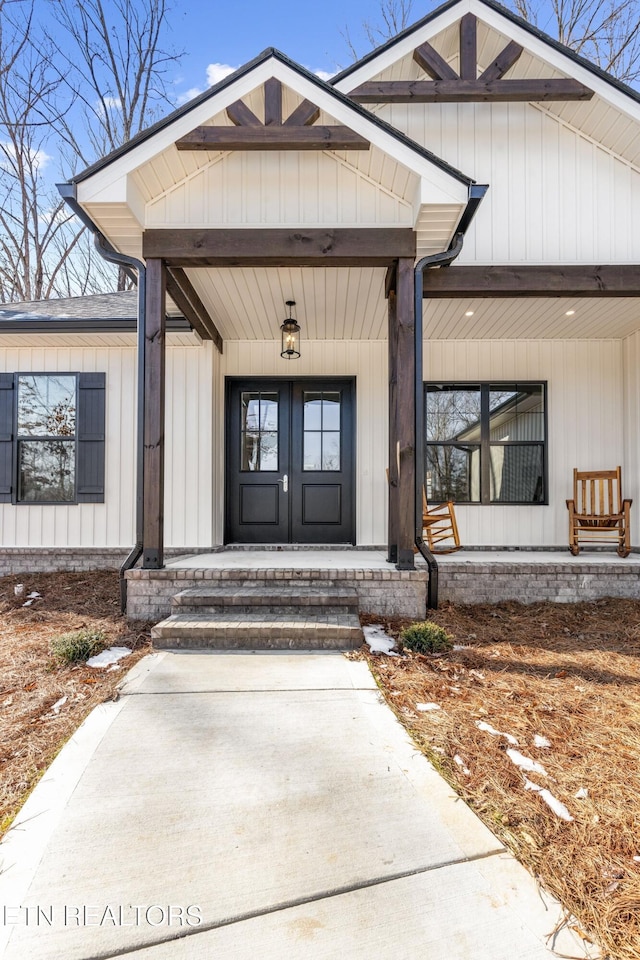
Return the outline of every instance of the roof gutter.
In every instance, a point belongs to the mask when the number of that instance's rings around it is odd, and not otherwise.
[[[96,249],[103,259],[122,268],[137,286],[138,295],[137,342],[137,394],[136,511],[135,522],[136,542],[120,568],[120,594],[121,612],[126,613],[127,591],[126,571],[132,568],[143,553],[144,507],[143,491],[144,469],[144,426],[145,404],[144,386],[145,358],[146,278],[146,267],[142,261],[130,256],[118,252],[99,230],[78,202],[76,185],[72,183],[57,184],[58,191],[68,206],[80,220],[93,234]]]
[[[427,609],[438,609],[438,562],[423,539],[422,508],[422,495],[425,475],[424,404],[423,365],[423,309],[424,271],[427,269],[448,267],[461,253],[465,235],[488,189],[488,185],[474,184],[469,187],[468,200],[448,249],[442,252],[425,257],[418,261],[414,269],[415,349],[415,445],[416,471],[415,498],[415,545],[427,564],[429,572],[427,599]]]

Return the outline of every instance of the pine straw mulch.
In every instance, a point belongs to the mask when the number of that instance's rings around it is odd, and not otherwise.
[[[446,605],[429,617],[452,633],[455,644],[464,646],[445,655],[389,657],[365,653],[386,699],[422,750],[489,827],[572,916],[609,959],[636,960],[640,957],[640,859],[640,804],[640,601],[610,599],[569,605],[546,603],[525,606],[515,603],[463,607]],[[520,752],[544,765],[548,777],[529,772],[528,778],[551,791],[575,818],[571,823],[557,817],[537,793],[524,790],[524,775],[507,756],[508,741],[482,731],[475,725],[481,720],[518,738]],[[435,701],[442,709],[419,713],[415,704]],[[386,632],[396,637],[404,622],[385,621]],[[536,733],[552,742],[549,749],[534,747]],[[574,797],[581,788],[588,789],[588,799]]]
[[[93,708],[100,703],[118,696],[117,689],[128,669],[149,650],[150,624],[129,621],[119,613],[118,573],[111,570],[78,573],[25,574],[0,578],[0,838],[7,829],[32,788],[63,745]],[[79,665],[60,665],[51,656],[49,644],[54,637],[83,627],[104,631],[108,645],[127,646],[134,652],[120,661],[121,669],[112,671]],[[42,594],[29,608],[22,605],[31,591]],[[52,706],[64,696],[68,698],[57,714],[52,712]],[[24,584],[24,595],[15,597],[14,586]]]

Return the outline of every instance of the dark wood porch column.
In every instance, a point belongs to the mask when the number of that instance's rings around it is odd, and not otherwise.
[[[396,292],[397,346],[397,405],[396,424],[399,468],[398,473],[397,500],[398,504],[397,549],[397,569],[414,569],[416,456],[415,432],[416,426],[415,389],[415,329],[414,306],[414,260],[401,257],[398,261]]]
[[[163,259],[147,259],[146,276],[145,346],[145,371],[144,382],[145,404],[144,433],[144,492],[143,567],[149,569],[159,569],[163,567],[164,477],[165,407],[165,348],[166,284],[165,265]]]
[[[389,406],[388,417],[389,426],[388,469],[388,551],[387,558],[389,562],[396,563],[398,556],[398,458],[397,435],[397,382],[398,378],[397,357],[397,299],[395,285],[396,268],[393,268],[393,284],[388,294],[388,402]]]

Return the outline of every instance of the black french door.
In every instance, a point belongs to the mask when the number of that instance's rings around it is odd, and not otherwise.
[[[354,495],[354,386],[353,380],[281,380],[227,380],[226,415],[226,542],[249,543],[353,543],[355,530]]]

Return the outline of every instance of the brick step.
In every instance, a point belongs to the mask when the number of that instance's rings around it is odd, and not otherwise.
[[[363,635],[357,614],[350,612],[327,614],[320,610],[308,611],[301,609],[294,615],[270,614],[260,610],[247,613],[226,612],[219,614],[173,614],[152,628],[152,639],[157,649],[298,649],[303,650],[326,649],[355,649],[362,643]]]
[[[172,613],[222,613],[226,610],[234,613],[248,613],[258,610],[262,613],[277,613],[288,616],[299,613],[301,609],[322,610],[323,614],[338,614],[344,611],[358,613],[358,597],[355,591],[343,588],[324,589],[315,587],[276,586],[272,583],[247,587],[236,586],[191,588],[180,592],[172,598]]]

